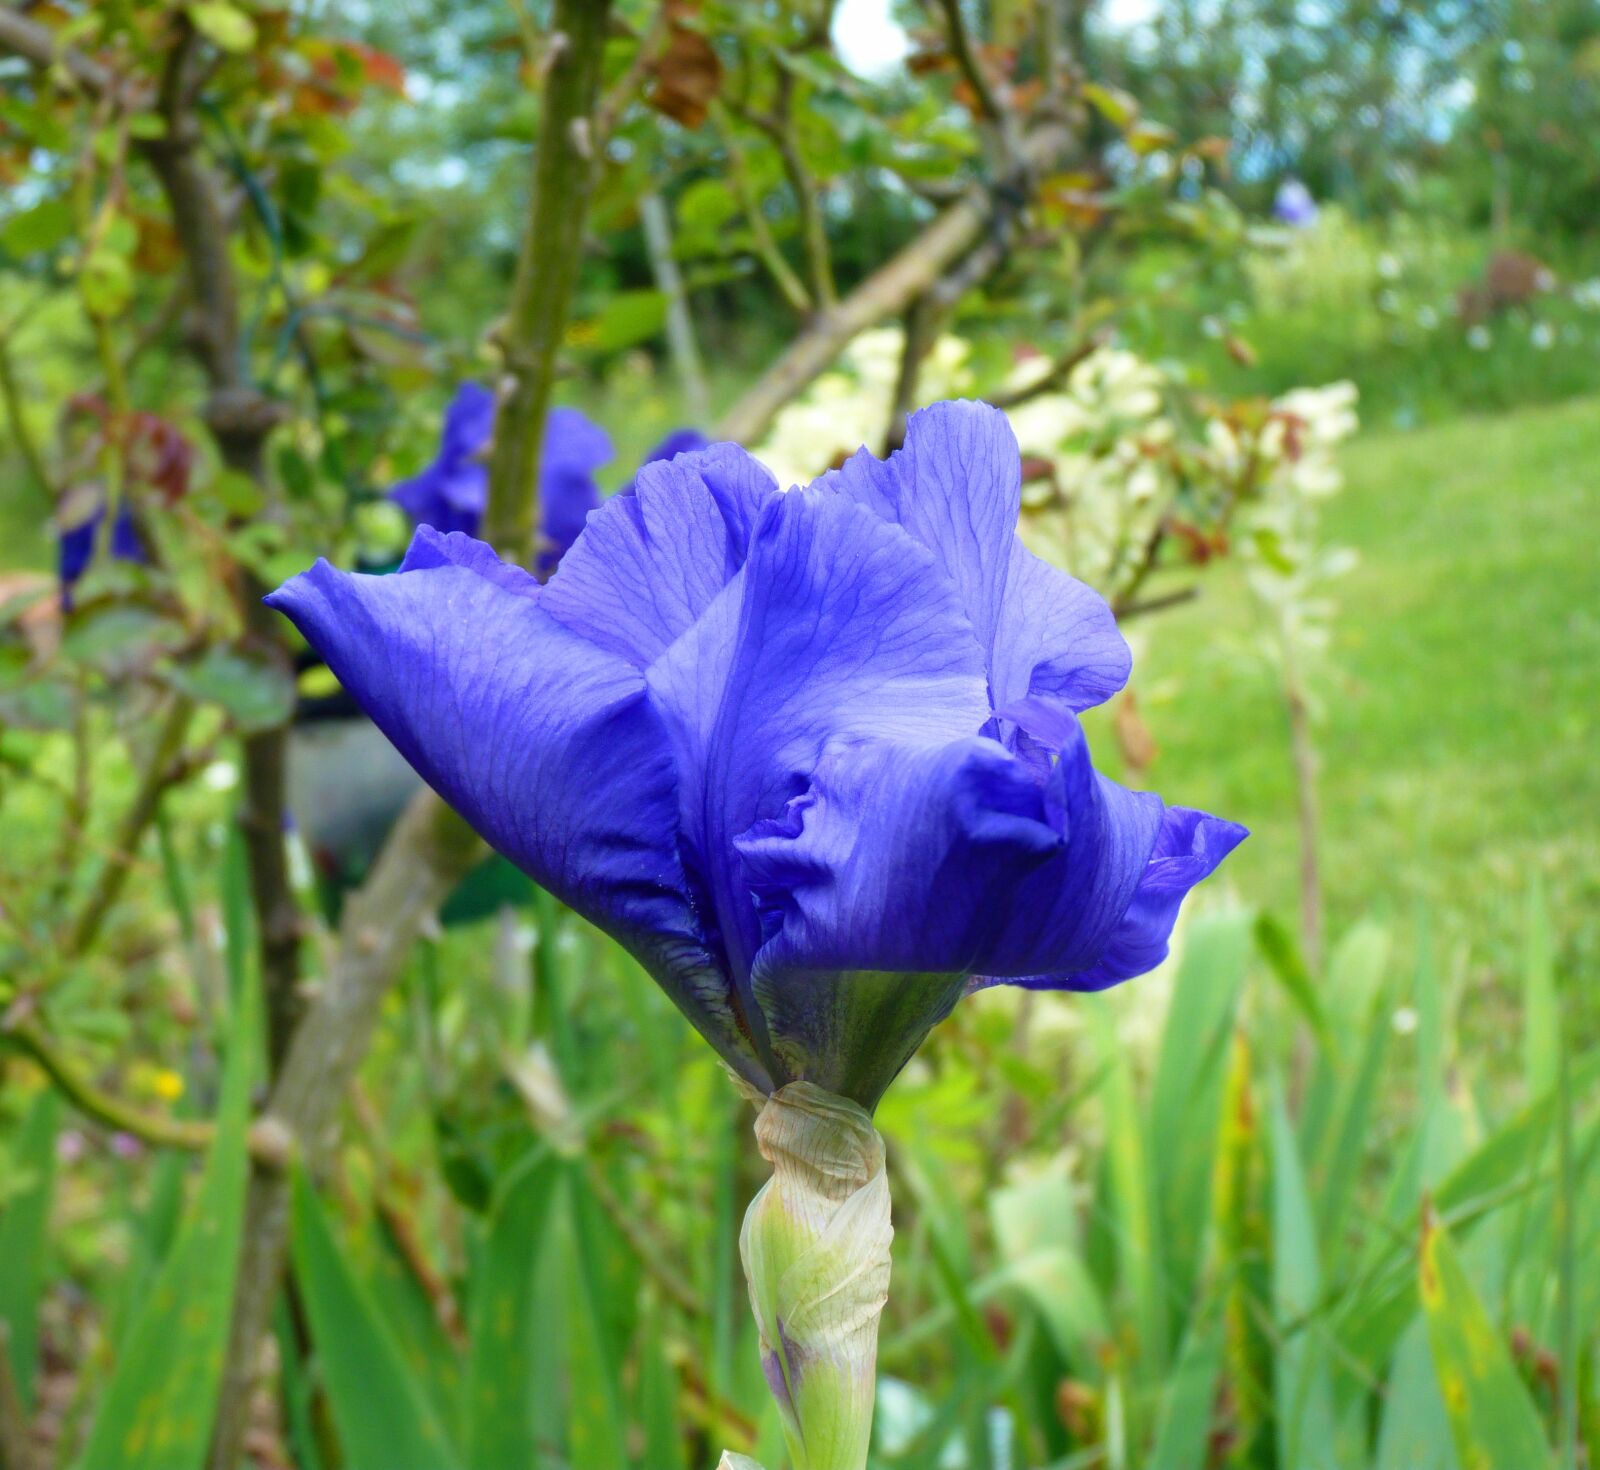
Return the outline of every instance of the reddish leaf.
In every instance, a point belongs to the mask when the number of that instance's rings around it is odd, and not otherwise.
[[[710,104],[720,89],[723,65],[706,37],[686,22],[699,8],[692,0],[680,0],[671,5],[667,43],[662,53],[651,66],[652,85],[646,99],[651,107],[689,129],[698,128],[705,120]]]

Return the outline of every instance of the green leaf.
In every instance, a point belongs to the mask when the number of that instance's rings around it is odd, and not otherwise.
[[[101,245],[84,258],[80,269],[79,284],[84,306],[92,315],[103,318],[117,317],[129,303],[133,295],[134,283],[132,268],[127,257]]]
[[[1086,1265],[1072,1228],[1075,1209],[1066,1172],[1057,1169],[995,1191],[990,1199],[990,1215],[999,1256],[1019,1291],[1040,1315],[1058,1352],[1081,1378],[1091,1379],[1097,1372],[1112,1336],[1102,1296]]]
[[[9,1191],[0,1207],[0,1321],[8,1325],[13,1376],[25,1408],[32,1406],[38,1343],[38,1303],[44,1280],[49,1238],[49,1218],[53,1191],[59,1111],[57,1095],[48,1088],[37,1095],[17,1132],[12,1157],[20,1175],[19,1187]]]
[[[1539,1470],[1554,1463],[1538,1415],[1506,1347],[1471,1284],[1448,1234],[1432,1218],[1424,1222],[1418,1279],[1436,1373],[1463,1470]]]
[[[292,1259],[308,1316],[323,1381],[348,1470],[390,1470],[403,1462],[409,1470],[460,1470],[461,1462],[428,1398],[409,1371],[400,1350],[341,1251],[317,1197],[301,1171],[293,1179],[292,1218]]]
[[[1217,1384],[1223,1362],[1223,1332],[1219,1317],[1194,1321],[1181,1347],[1173,1373],[1165,1386],[1157,1433],[1147,1470],[1202,1470],[1207,1465]]]
[[[24,256],[47,252],[56,248],[72,234],[75,223],[75,213],[69,200],[51,197],[10,217],[0,228],[0,247],[13,256]]]
[[[1273,1375],[1279,1463],[1314,1470],[1335,1470],[1333,1405],[1321,1317],[1313,1311],[1321,1292],[1321,1266],[1312,1206],[1291,1123],[1279,1089],[1274,1089],[1271,1110],[1272,1162],[1272,1294],[1274,1316],[1280,1335]]]
[[[552,1213],[560,1198],[562,1173],[559,1161],[541,1144],[508,1176],[491,1211],[487,1234],[473,1278],[469,1312],[470,1345],[465,1394],[467,1464],[535,1466],[539,1449],[538,1405],[535,1390],[542,1346],[547,1346],[548,1319],[538,1306],[537,1285]]]
[[[585,1226],[580,1196],[589,1190],[575,1166],[568,1166],[569,1219],[563,1221],[563,1247],[569,1252],[567,1334],[569,1393],[569,1459],[586,1470],[626,1470],[628,1460],[618,1387],[618,1367],[604,1328],[605,1299],[598,1245]]]
[[[207,1453],[229,1333],[248,1171],[247,1135],[259,1044],[258,993],[252,986],[235,1012],[217,1117],[217,1129],[195,1201],[148,1297],[143,1301],[117,1354],[118,1367],[101,1404],[79,1470],[122,1470],[133,1464],[144,1470],[200,1470]]]
[[[617,351],[655,338],[663,330],[668,299],[663,292],[652,290],[621,291],[609,297],[591,327],[585,343],[598,351]]]
[[[1135,98],[1120,89],[1096,83],[1086,83],[1082,89],[1083,98],[1103,117],[1115,127],[1125,128],[1138,116],[1139,105]]]
[[[1332,1260],[1337,1260],[1342,1250],[1345,1218],[1353,1198],[1362,1160],[1369,1143],[1374,1111],[1392,1034],[1382,998],[1374,1002],[1367,1016],[1366,1032],[1358,1068],[1342,1090],[1319,1196],[1318,1224]]]
[[[1323,1047],[1330,1046],[1329,1028],[1311,977],[1292,935],[1273,915],[1263,912],[1256,921],[1255,932],[1258,947],[1293,1005],[1298,1009]]]
[[[677,1375],[667,1354],[664,1327],[665,1312],[658,1304],[643,1324],[640,1341],[639,1380],[637,1395],[637,1418],[643,1432],[643,1448],[640,1464],[650,1470],[687,1470],[683,1439],[679,1424]]]
[[[1099,1054],[1109,1069],[1100,1095],[1104,1116],[1109,1213],[1114,1222],[1118,1286],[1137,1338],[1137,1360],[1141,1371],[1154,1379],[1165,1369],[1169,1347],[1169,1326],[1163,1261],[1143,1115],[1135,1094],[1131,1063],[1117,1036],[1109,1009],[1103,1005],[1093,1007],[1093,1033]]]
[[[1404,1333],[1395,1352],[1387,1381],[1374,1470],[1460,1470],[1448,1421],[1431,1360],[1426,1321],[1420,1315]]]
[[[1265,1263],[1269,1253],[1268,1229],[1261,1203],[1262,1144],[1260,1115],[1253,1086],[1250,1048],[1242,1032],[1234,1035],[1223,1098],[1222,1123],[1215,1159],[1216,1175],[1213,1199],[1218,1277],[1224,1283],[1223,1310],[1224,1360],[1234,1406],[1234,1463],[1252,1466],[1262,1463],[1269,1440],[1267,1420],[1271,1412],[1272,1347],[1263,1329],[1260,1306],[1267,1298]]]
[[[370,1238],[357,1253],[367,1266],[364,1280],[371,1297],[383,1315],[409,1369],[430,1398],[439,1417],[455,1434],[455,1420],[462,1402],[462,1359],[444,1326],[435,1300],[426,1290],[389,1216],[378,1216],[371,1221]]]
[[[246,734],[277,727],[288,720],[294,709],[295,687],[291,674],[276,660],[219,645],[211,647],[195,662],[174,665],[166,671],[167,682],[197,701],[217,705],[224,711],[236,731]]]
[[[253,477],[239,471],[224,469],[218,473],[213,483],[212,492],[216,500],[229,514],[240,517],[248,517],[259,513],[266,500],[261,486]]]
[[[1152,1172],[1172,1298],[1187,1304],[1200,1262],[1210,1210],[1212,1167],[1231,1034],[1250,941],[1250,916],[1238,913],[1197,920],[1186,936],[1161,1041],[1149,1110]]]
[[[1524,947],[1524,1070],[1528,1097],[1536,1097],[1555,1085],[1560,1044],[1560,1011],[1556,988],[1549,917],[1541,883],[1536,874],[1528,887]]]
[[[188,636],[180,623],[148,607],[117,603],[84,610],[72,617],[63,640],[63,652],[71,659],[112,677],[125,675],[145,666],[155,657],[178,648]]]
[[[237,6],[224,0],[204,0],[204,3],[192,3],[187,6],[187,13],[198,31],[222,50],[233,52],[246,52],[255,44],[258,29],[250,16]]]

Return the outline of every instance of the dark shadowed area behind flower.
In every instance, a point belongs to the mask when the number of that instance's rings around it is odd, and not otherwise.
[[[950,402],[913,416],[904,450],[882,462],[863,452],[807,489],[785,494],[743,450],[725,444],[644,467],[633,494],[615,497],[594,514],[546,587],[466,535],[423,528],[396,577],[349,576],[323,562],[271,595],[405,756],[499,850],[638,956],[728,1063],[763,1091],[801,1077],[872,1106],[928,1031],[969,987],[1004,981],[1049,988],[1101,989],[1158,963],[1182,898],[1245,836],[1243,827],[1122,788],[1095,772],[1076,716],[1123,687],[1129,651],[1099,595],[1029,554],[1016,539],[1020,459],[1005,416],[984,405]]]

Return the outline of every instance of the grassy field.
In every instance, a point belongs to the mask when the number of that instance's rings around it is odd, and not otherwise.
[[[1331,932],[1368,913],[1408,921],[1420,899],[1449,933],[1473,936],[1470,963],[1485,981],[1512,968],[1524,897],[1535,870],[1544,878],[1567,963],[1591,973],[1600,938],[1600,769],[1593,758],[1600,729],[1600,573],[1595,550],[1600,508],[1600,403],[1589,399],[1411,432],[1366,434],[1348,454],[1348,489],[1327,507],[1329,541],[1354,547],[1362,560],[1333,590],[1339,606],[1329,658],[1317,678],[1325,872]],[[1206,580],[1202,599],[1145,624],[1135,684],[1160,753],[1147,779],[1167,796],[1245,820],[1256,835],[1231,861],[1232,879],[1246,896],[1291,916],[1296,902],[1294,801],[1282,699],[1254,644],[1260,630],[1236,568],[1225,566]]]

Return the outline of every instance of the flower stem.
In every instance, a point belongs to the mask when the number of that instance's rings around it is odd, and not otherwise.
[[[763,1369],[779,1410],[793,1470],[863,1470],[867,1460],[874,1403],[879,1320],[887,1297],[892,1231],[883,1142],[865,1111],[854,1102],[802,1081],[785,1086],[766,1099],[755,1126],[758,1144],[774,1171],[748,1208],[740,1238],[741,1255],[759,1332]]]

